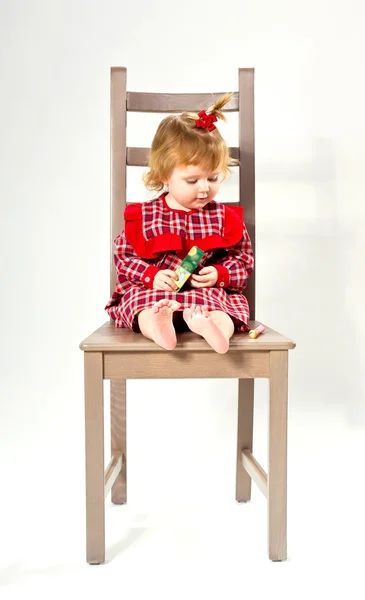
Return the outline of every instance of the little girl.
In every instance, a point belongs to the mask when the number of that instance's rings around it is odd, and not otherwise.
[[[171,115],[162,120],[153,139],[149,161],[149,171],[143,176],[146,187],[163,193],[151,201],[129,204],[125,210],[125,229],[114,241],[116,247],[114,257],[117,274],[117,284],[112,297],[105,308],[117,327],[127,327],[142,334],[167,350],[176,347],[176,330],[187,328],[204,338],[217,353],[228,352],[230,338],[235,331],[246,331],[249,314],[248,303],[243,293],[254,262],[251,244],[242,216],[242,207],[229,207],[215,201],[222,180],[230,173],[229,164],[237,164],[229,155],[229,150],[214,122],[226,119],[221,109],[233,95],[225,94],[206,112]],[[205,252],[201,263],[180,290],[176,291],[176,269],[194,245]]]

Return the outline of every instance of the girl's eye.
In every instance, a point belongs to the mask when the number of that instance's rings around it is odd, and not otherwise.
[[[207,179],[209,180],[207,181],[214,182],[218,181],[218,175],[217,177]],[[197,180],[187,180],[187,183],[190,184],[196,184],[197,182]]]

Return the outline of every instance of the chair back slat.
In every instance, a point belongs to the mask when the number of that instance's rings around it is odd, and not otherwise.
[[[126,156],[127,158],[127,166],[148,166],[148,160],[150,148],[135,147],[127,147],[127,152]],[[230,147],[230,155],[234,158],[239,159],[239,147]]]
[[[122,67],[111,67],[111,74],[111,195],[110,286],[110,294],[114,292],[116,279],[114,260],[114,239],[123,230],[124,222],[123,214],[126,203],[126,166],[147,166],[149,148],[126,147],[126,111],[160,113],[179,113],[183,111],[199,112],[204,106],[206,110],[225,92],[210,94],[167,94],[127,92],[126,69]],[[239,205],[243,206],[245,222],[255,252],[255,156],[254,133],[254,68],[239,68],[239,89],[223,110],[228,112],[239,111],[239,147],[230,148],[231,156],[240,160],[239,173]],[[251,319],[255,319],[255,279],[257,266],[249,279],[245,294],[249,302]]]
[[[203,109],[206,110],[215,103],[218,98],[224,93],[204,94],[200,93],[184,94],[144,93],[140,92],[127,92],[127,111],[138,112],[150,112],[159,113],[163,112],[170,113],[179,113],[184,111],[197,113]],[[225,106],[223,111],[238,111],[238,97],[237,92]]]

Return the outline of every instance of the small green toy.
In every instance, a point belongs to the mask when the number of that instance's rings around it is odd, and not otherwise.
[[[175,272],[179,278],[176,282],[177,288],[175,291],[178,291],[184,284],[194,271],[200,262],[205,253],[196,246],[193,246],[188,253],[184,259],[179,267],[178,266]]]

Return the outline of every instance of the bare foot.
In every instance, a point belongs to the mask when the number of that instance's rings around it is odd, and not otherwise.
[[[197,307],[188,308],[183,311],[183,317],[190,330],[202,336],[213,349],[218,353],[224,354],[229,350],[229,339],[225,333],[220,329],[217,323],[213,321],[208,311],[198,305]]]
[[[160,346],[168,350],[175,348],[177,342],[175,329],[173,325],[172,316],[174,311],[178,310],[181,306],[181,304],[174,300],[163,299],[157,302],[151,309],[151,323],[153,340]]]

